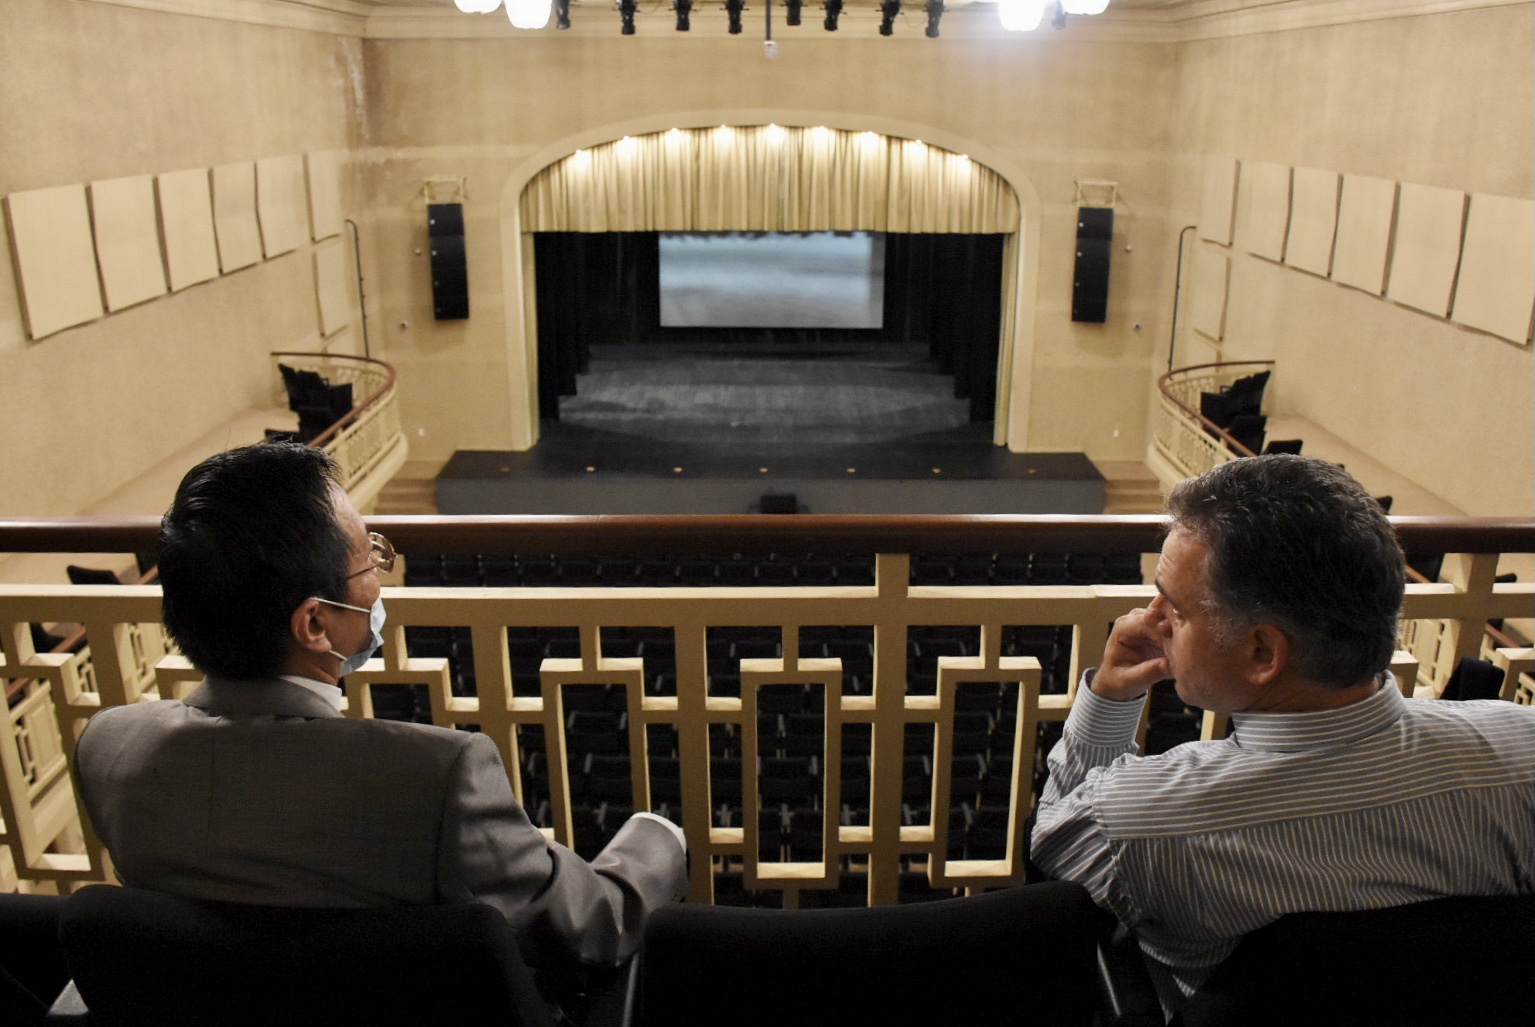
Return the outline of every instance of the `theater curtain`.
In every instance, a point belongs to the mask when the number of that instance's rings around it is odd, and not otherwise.
[[[789,128],[772,125],[675,130],[624,139],[580,151],[544,169],[530,181],[521,198],[522,230],[531,232],[772,231],[796,232],[862,230],[901,233],[1007,234],[1018,230],[1018,198],[1005,180],[967,157],[913,140],[826,128]]]

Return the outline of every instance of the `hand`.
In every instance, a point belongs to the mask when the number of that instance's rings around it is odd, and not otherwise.
[[[1156,627],[1145,608],[1137,608],[1117,619],[1106,644],[1102,662],[1091,686],[1094,693],[1102,697],[1119,701],[1130,701],[1144,696],[1155,683],[1171,676],[1169,665],[1163,650],[1163,635]]]

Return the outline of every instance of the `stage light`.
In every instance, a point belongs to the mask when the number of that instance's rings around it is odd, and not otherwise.
[[[880,7],[881,13],[881,20],[878,33],[884,36],[891,36],[893,32],[893,23],[896,16],[900,13],[901,5],[901,0],[882,0]]]
[[[554,4],[556,23],[556,28],[560,30],[567,30],[570,28],[569,5],[569,0],[555,0]]]
[[[690,14],[692,6],[692,0],[675,0],[674,7],[676,14],[676,31],[685,32],[690,31]]]
[[[618,7],[622,22],[621,34],[628,35],[636,34],[634,20],[637,8],[637,0],[620,0]]]
[[[1060,0],[1060,6],[1062,11],[1067,14],[1084,15],[1095,15],[1105,12],[1110,0]]]
[[[745,0],[725,0],[725,7],[729,21],[728,33],[733,35],[742,33],[742,24],[741,20]]]
[[[1066,28],[1068,15],[1064,8],[1057,4],[1052,20],[1052,28],[1059,30]]]
[[[929,0],[926,6],[927,20],[925,35],[929,38],[938,38],[940,34],[939,24],[945,9],[944,0]]]
[[[547,24],[551,13],[551,0],[506,0],[506,12],[511,23],[515,28],[529,30],[543,29]]]
[[[802,0],[784,0],[784,5],[786,9],[786,23],[790,26],[799,26],[801,23],[801,16]]]
[[[838,20],[843,9],[843,0],[826,0],[825,7],[826,15],[824,26],[827,31],[835,32],[838,28]]]
[[[1002,27],[1008,31],[1032,31],[1038,28],[1043,18],[1046,0],[998,0],[998,14]]]

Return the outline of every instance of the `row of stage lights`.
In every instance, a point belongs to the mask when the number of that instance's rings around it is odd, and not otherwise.
[[[1001,27],[1009,31],[1033,31],[1041,25],[1047,12],[1054,7],[1052,25],[1063,28],[1068,15],[1097,15],[1107,8],[1110,0],[996,0]],[[570,28],[569,0],[505,0],[505,9],[512,26],[521,29],[542,29],[547,25],[553,12],[558,30]],[[892,36],[895,19],[902,10],[902,0],[880,0],[880,35]],[[939,37],[939,22],[945,10],[945,0],[926,0],[923,7],[927,17],[925,35],[931,38]],[[503,0],[454,0],[455,6],[464,13],[491,14],[502,6]],[[621,34],[635,34],[634,20],[638,7],[637,0],[615,0],[621,20]],[[724,0],[730,34],[741,34],[745,0]],[[677,31],[689,31],[694,0],[673,0]],[[845,0],[824,0],[825,30],[836,31]],[[788,26],[800,26],[803,0],[783,0]],[[769,36],[769,57],[777,50]]]

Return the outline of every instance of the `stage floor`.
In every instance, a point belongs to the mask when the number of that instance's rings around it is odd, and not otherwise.
[[[992,426],[979,424],[909,436],[896,443],[793,444],[663,441],[557,422],[544,424],[542,440],[528,452],[458,451],[436,478],[437,505],[442,514],[641,514],[758,512],[763,493],[793,493],[802,513],[1101,514],[1105,480],[1089,460],[1081,453],[1013,453],[992,443]]]

